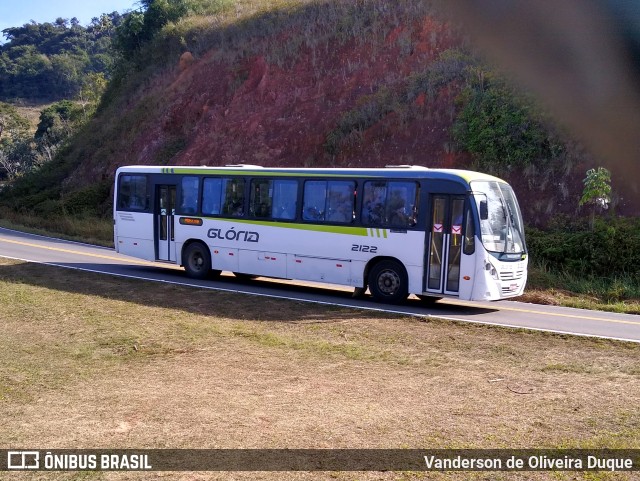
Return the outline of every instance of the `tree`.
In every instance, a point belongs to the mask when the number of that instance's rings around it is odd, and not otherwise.
[[[63,100],[52,105],[41,111],[40,116],[40,121],[34,136],[35,141],[39,141],[44,138],[47,138],[49,142],[56,144],[66,140],[72,132],[74,126],[83,116],[82,107],[77,105],[72,102],[67,100]]]
[[[88,28],[81,26],[75,17],[70,20],[59,18],[52,23],[37,23],[33,21],[22,26],[4,29],[2,33],[8,41],[0,46],[0,99],[20,99],[54,101],[78,96],[83,78],[91,73],[103,73],[107,76],[113,64],[112,38],[123,17],[115,11],[95,19]]]
[[[0,150],[0,173],[6,176],[10,180],[15,178],[32,169],[36,164],[37,149],[32,137],[27,134],[14,137],[11,143],[4,144]]]
[[[114,45],[116,49],[126,61],[133,59],[143,46],[152,40],[159,31],[168,23],[177,21],[188,13],[189,7],[185,0],[140,0],[144,13],[134,11],[129,14],[117,29]]]
[[[607,209],[611,201],[611,174],[606,168],[600,167],[596,169],[590,169],[586,172],[586,176],[583,181],[584,185],[583,194],[579,202],[579,206],[587,205],[591,205],[591,214],[590,225],[593,230],[596,210],[600,212]]]
[[[32,140],[30,138],[28,120],[20,115],[14,106],[0,102],[0,177],[5,177],[12,179],[18,176],[26,169],[30,168],[32,162],[31,147]]]
[[[90,73],[83,80],[78,99],[83,109],[83,114],[85,117],[94,111],[98,104],[102,95],[106,89],[107,81],[102,73]]]
[[[142,45],[144,41],[143,29],[144,27],[144,16],[142,13],[133,11],[128,15],[116,30],[113,46],[125,60],[130,60]]]

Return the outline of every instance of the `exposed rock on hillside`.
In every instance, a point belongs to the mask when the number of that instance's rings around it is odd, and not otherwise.
[[[229,61],[216,48],[196,54],[189,51],[174,59],[175,65],[151,80],[128,100],[121,123],[114,123],[109,155],[99,150],[81,164],[75,176],[76,180],[110,176],[117,166],[125,164],[153,164],[222,165],[232,163],[248,163],[269,166],[378,166],[410,163],[436,167],[453,166],[461,155],[454,153],[450,137],[450,128],[455,112],[454,99],[458,90],[454,82],[431,92],[419,92],[412,97],[408,91],[412,77],[426,71],[442,52],[461,43],[447,24],[429,15],[404,22],[389,11],[389,18],[377,21],[378,27],[385,25],[387,33],[373,32],[369,38],[328,38],[313,48],[303,44],[284,61],[273,60],[273,53],[241,56]],[[300,32],[281,31],[276,34],[279,43],[295,42]],[[261,38],[263,52],[273,44],[273,38]],[[131,129],[123,137],[122,124],[128,125]],[[254,45],[253,52],[262,50]]]

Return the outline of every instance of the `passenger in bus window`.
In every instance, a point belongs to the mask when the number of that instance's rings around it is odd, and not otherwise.
[[[313,206],[309,206],[304,210],[303,217],[304,220],[308,220],[312,221],[319,220],[323,220],[323,218],[322,211]]]
[[[362,221],[365,223],[370,224],[372,223],[373,201],[373,195],[372,190],[368,182],[365,186],[362,208]]]
[[[232,208],[231,215],[237,217],[244,216],[244,207],[242,202],[237,201],[233,203]]]
[[[363,221],[370,225],[381,225],[386,222],[385,211],[387,182],[371,182],[365,184],[365,195],[363,203]]]
[[[381,203],[375,202],[368,202],[366,206],[367,218],[367,223],[373,225],[378,225],[382,224],[383,218],[383,208]]]
[[[389,201],[389,220],[392,225],[407,226],[409,222],[409,213],[407,207],[406,190],[394,190]]]
[[[265,202],[261,202],[256,209],[255,214],[256,217],[259,217],[264,218],[269,216],[270,210],[266,203]]]

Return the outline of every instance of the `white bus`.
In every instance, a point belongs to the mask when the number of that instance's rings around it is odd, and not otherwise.
[[[527,275],[527,255],[521,213],[512,188],[501,179],[471,171],[432,169],[415,166],[400,166],[376,169],[337,169],[273,168],[239,165],[223,167],[192,167],[128,166],[117,169],[114,193],[114,241],[117,252],[144,259],[182,265],[189,276],[201,279],[227,271],[246,277],[262,276],[352,286],[361,294],[368,288],[375,300],[397,304],[413,293],[425,301],[447,297],[468,300],[496,300],[522,295]]]

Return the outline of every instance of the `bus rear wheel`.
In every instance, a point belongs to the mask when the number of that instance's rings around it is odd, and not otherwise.
[[[368,281],[370,292],[377,301],[385,303],[398,303],[406,299],[408,295],[408,277],[405,269],[399,262],[392,260],[384,260],[374,265],[369,274]]]
[[[204,279],[209,276],[211,269],[211,256],[207,247],[203,244],[199,242],[194,242],[186,247],[183,253],[183,265],[188,276],[197,279]]]

